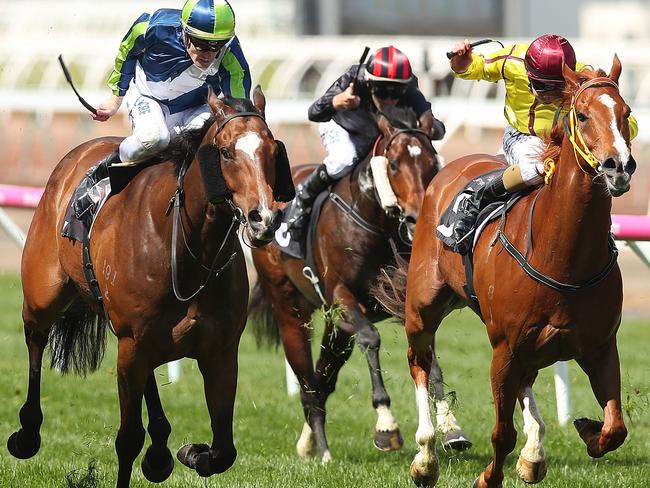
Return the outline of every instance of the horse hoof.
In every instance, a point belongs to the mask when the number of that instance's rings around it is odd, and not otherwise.
[[[447,432],[442,442],[443,447],[445,450],[452,449],[458,451],[463,451],[470,448],[472,444],[467,435],[464,431],[455,429]]]
[[[374,445],[378,450],[383,451],[399,450],[402,447],[404,442],[401,433],[399,429],[388,431],[376,431],[374,438]]]
[[[547,473],[547,464],[545,460],[542,460],[538,462],[532,462],[525,459],[520,455],[517,461],[516,470],[519,477],[524,483],[533,484],[538,483],[544,479]]]
[[[237,454],[236,450],[233,445],[233,449],[225,452],[218,451],[214,455],[215,451],[203,452],[197,455],[195,467],[197,474],[203,477],[209,477],[215,474],[219,474],[224,472],[234,464]]]
[[[39,451],[40,447],[41,439],[39,434],[36,434],[30,442],[26,440],[26,437],[22,428],[20,431],[12,433],[7,442],[7,448],[11,455],[19,459],[28,459],[34,456]]]
[[[152,445],[147,450],[141,462],[141,469],[144,476],[147,480],[153,483],[160,483],[166,480],[172,473],[174,466],[174,461],[170,451],[165,447],[164,449],[156,448]]]
[[[191,469],[196,469],[196,464],[197,456],[200,454],[209,452],[209,446],[205,444],[187,444],[179,449],[176,456],[179,461],[184,465]]]
[[[435,465],[435,469],[428,473],[424,473],[416,468],[415,461],[411,464],[410,473],[412,480],[416,486],[423,488],[431,488],[435,486],[437,482],[439,475],[439,471]]]
[[[489,486],[488,485],[484,478],[484,474],[482,473],[476,479],[473,485],[473,488],[486,488]],[[502,484],[499,484],[497,488],[501,488]]]

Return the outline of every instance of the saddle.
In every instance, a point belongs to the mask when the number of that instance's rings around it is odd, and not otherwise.
[[[506,215],[521,198],[531,192],[532,187],[518,192],[511,194],[507,200],[502,202],[495,202],[488,205],[480,211],[472,230],[466,236],[473,239],[470,251],[463,256],[463,260],[466,278],[465,291],[469,299],[469,307],[481,318],[480,305],[473,284],[473,257],[474,249],[481,235],[487,224],[499,218],[505,221]],[[478,176],[467,184],[452,200],[443,213],[436,229],[436,236],[452,249],[456,247],[456,241],[453,237],[452,231],[456,220],[459,216],[457,212],[459,202],[473,193],[491,179],[499,170]]]

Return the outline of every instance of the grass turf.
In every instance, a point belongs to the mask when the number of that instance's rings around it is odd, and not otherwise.
[[[284,360],[280,350],[257,350],[250,332],[246,331],[240,349],[240,369],[234,432],[239,455],[235,465],[225,473],[205,480],[177,462],[173,474],[162,487],[332,487],[413,487],[407,470],[416,451],[414,436],[417,425],[414,391],[405,356],[404,329],[384,322],[378,326],[382,334],[381,358],[385,381],[392,400],[392,410],[401,427],[406,446],[398,452],[382,453],[371,447],[376,416],[371,404],[369,375],[364,357],[356,350],[340,375],[337,390],[329,400],[327,431],[334,462],[327,466],[299,460],[293,450],[304,420],[298,398],[286,396]],[[77,487],[114,486],[117,465],[113,444],[119,420],[115,367],[115,339],[111,339],[101,370],[86,378],[63,377],[45,368],[42,383],[42,406],[45,418],[42,430],[42,447],[36,457],[26,461],[13,459],[4,446],[0,448],[0,487]],[[590,459],[572,426],[559,427],[555,415],[555,398],[552,369],[541,371],[534,390],[547,426],[545,445],[550,472],[540,486],[560,488],[641,487],[650,484],[650,358],[646,352],[650,339],[650,320],[638,318],[624,321],[618,336],[622,367],[623,401],[629,435],[623,447],[599,460]],[[456,395],[455,415],[474,443],[472,449],[460,454],[439,451],[441,467],[439,487],[469,487],[491,458],[490,434],[495,420],[489,382],[489,363],[491,351],[483,326],[470,311],[462,311],[448,316],[437,338],[438,352],[448,388]],[[18,426],[18,411],[25,399],[27,382],[27,357],[20,318],[21,297],[19,279],[14,275],[0,275],[0,356],[0,435],[4,441]],[[200,375],[194,361],[184,359],[182,381],[169,385],[165,367],[157,370],[162,400],[173,429],[169,444],[172,453],[186,442],[210,442],[211,437]],[[569,366],[574,417],[602,418],[602,413],[593,396],[585,376],[572,361]],[[521,413],[514,414],[519,435],[516,451],[507,458],[503,488],[524,486],[515,475],[516,454],[523,444]],[[141,474],[137,459],[132,480],[132,487],[152,486]],[[321,330],[317,323],[314,348],[317,353]]]

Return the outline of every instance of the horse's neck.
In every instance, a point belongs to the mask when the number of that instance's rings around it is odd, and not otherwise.
[[[184,198],[183,210],[181,209],[183,223],[192,240],[198,240],[202,242],[202,248],[207,254],[211,254],[212,248],[221,244],[232,220],[232,213],[229,207],[222,205],[213,206],[208,203],[205,194],[202,176],[200,170],[199,164],[195,161],[189,167],[183,180]]]
[[[553,256],[554,262],[563,261],[568,270],[577,277],[592,274],[594,268],[607,262],[609,251],[607,238],[610,225],[611,198],[602,186],[601,182],[595,182],[593,173],[583,171],[579,165],[570,142],[565,135],[557,165],[557,170],[552,180],[550,188],[544,188],[535,212],[536,216],[535,224],[540,226],[540,236],[542,240],[553,244],[546,247]]]

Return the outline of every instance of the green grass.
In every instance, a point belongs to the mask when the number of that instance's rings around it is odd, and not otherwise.
[[[406,446],[400,451],[386,454],[372,448],[375,413],[371,406],[368,367],[357,349],[341,374],[337,390],[328,403],[328,435],[335,461],[329,466],[300,461],[293,452],[303,421],[298,398],[286,396],[283,355],[278,350],[257,350],[250,333],[246,332],[240,350],[240,371],[235,423],[236,444],[239,454],[236,464],[226,473],[204,480],[177,462],[174,473],[161,487],[365,487],[412,487],[407,470],[416,451],[414,435],[417,424],[413,386],[406,366],[404,330],[392,324],[382,324],[382,365],[396,418],[400,423]],[[26,461],[15,460],[8,453],[3,441],[18,427],[18,412],[26,394],[27,360],[20,319],[21,292],[17,276],[0,276],[0,372],[0,438],[0,487],[66,487],[66,475],[71,473],[81,477],[87,473],[89,463],[96,462],[98,486],[114,486],[117,464],[113,446],[118,420],[115,368],[115,340],[110,340],[109,350],[100,370],[87,378],[63,377],[46,368],[42,383],[42,403],[45,419],[42,430],[42,448],[36,457]],[[551,368],[541,372],[536,384],[535,392],[548,429],[545,444],[550,470],[541,487],[643,487],[650,481],[650,358],[646,352],[650,339],[650,320],[637,319],[624,322],[619,334],[624,400],[629,435],[623,447],[599,460],[588,458],[584,445],[571,426],[560,428],[555,418],[555,398]],[[475,443],[473,449],[461,454],[440,452],[441,472],[439,487],[469,487],[491,457],[490,435],[494,418],[488,375],[491,350],[482,325],[469,311],[451,314],[438,336],[438,351],[448,387],[457,393],[456,417]],[[170,446],[173,452],[185,442],[210,442],[209,422],[198,369],[193,361],[184,360],[182,381],[168,385],[165,367],[157,371],[163,403],[173,427]],[[603,418],[583,373],[571,362],[570,371],[574,415]],[[504,487],[524,486],[515,473],[516,453],[507,458]],[[134,472],[132,487],[152,486],[141,475],[138,458]],[[517,429],[521,432],[521,413],[515,414]],[[517,452],[523,444],[523,435],[518,435]]]

